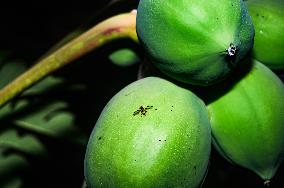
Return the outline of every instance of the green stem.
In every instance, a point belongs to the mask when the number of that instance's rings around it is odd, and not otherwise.
[[[138,42],[136,31],[136,11],[131,11],[133,12],[117,15],[103,21],[96,25],[92,28],[73,40],[69,42],[48,56],[41,60],[28,70],[6,86],[0,91],[0,106],[2,106],[14,97],[49,74],[57,70],[91,51],[96,49],[114,40],[124,38],[129,38],[137,42]]]

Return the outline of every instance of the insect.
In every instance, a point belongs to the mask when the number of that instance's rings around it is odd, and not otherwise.
[[[147,110],[151,109],[154,107],[152,106],[146,106],[145,108],[142,106],[140,106],[138,110],[136,110],[133,114],[133,116],[140,114],[141,114],[141,118],[143,115],[145,116],[147,112]]]

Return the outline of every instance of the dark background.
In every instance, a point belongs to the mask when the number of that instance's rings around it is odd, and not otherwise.
[[[109,9],[102,11],[109,2],[105,0],[96,0],[87,2],[79,1],[69,1],[64,5],[57,3],[46,1],[36,1],[31,3],[16,1],[2,2],[0,5],[0,51],[6,51],[11,59],[19,59],[29,65],[31,65],[57,42],[76,28],[81,27],[88,28],[103,19],[111,15],[129,10],[136,7],[137,1],[128,2],[123,4],[118,4]],[[95,84],[100,93],[96,92],[95,96],[100,103],[97,103],[97,109],[91,108],[89,113],[93,112],[92,122],[96,119],[107,101],[119,90],[126,85],[136,79],[137,66],[124,69],[112,65],[106,59],[104,52],[109,49],[103,48],[95,53],[89,54],[60,71],[54,73],[62,76],[91,84]],[[76,188],[81,186],[83,175],[83,165],[84,148],[77,148],[65,143],[49,142],[52,153],[48,161],[43,161],[30,158],[34,167],[24,173],[25,182],[24,186],[28,188],[37,187],[72,187]],[[218,187],[229,187],[233,188],[246,187],[263,187],[263,181],[250,171],[240,168],[229,163],[223,159],[212,149],[211,161],[207,177],[206,178],[203,187],[207,188]],[[283,164],[272,181],[271,187],[277,188],[284,187],[284,171]],[[89,124],[85,131],[90,131],[93,123],[82,120],[80,122]],[[89,108],[85,103],[80,109],[85,110]],[[87,101],[93,96],[85,96]],[[100,76],[103,71],[104,76]]]
[[[8,50],[13,52],[13,56],[26,60],[30,62],[34,61],[63,37],[75,29],[83,26],[87,28],[92,26],[96,23],[104,18],[121,11],[129,9],[129,5],[123,7],[123,5],[119,5],[104,12],[104,14],[101,13],[102,9],[111,1],[108,0],[98,0],[94,1],[69,1],[65,4],[46,1],[27,1],[23,2],[19,1],[8,1],[0,3],[0,21],[1,27],[0,34],[1,50]]]

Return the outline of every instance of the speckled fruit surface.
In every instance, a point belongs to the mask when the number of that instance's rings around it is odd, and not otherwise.
[[[124,188],[129,187],[198,187],[205,175],[210,154],[211,135],[208,115],[205,104],[196,96],[191,92],[175,85],[172,83],[163,79],[155,77],[149,77],[136,81],[127,86],[115,95],[108,103],[103,110],[98,120],[92,133],[88,144],[85,161],[85,176],[89,187],[119,187]]]

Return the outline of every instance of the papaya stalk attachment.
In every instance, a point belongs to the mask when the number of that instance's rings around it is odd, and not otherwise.
[[[270,187],[270,180],[265,180],[264,183],[265,188],[266,187]]]
[[[237,49],[235,45],[231,43],[228,49],[227,50],[227,55],[231,57],[234,56],[235,56],[236,52]]]
[[[0,90],[0,107],[32,85],[36,83],[48,75],[55,71],[79,58],[93,50],[94,50],[112,41],[119,39],[125,38],[129,38],[136,42],[138,42],[136,31],[136,11],[134,10],[128,13],[124,13],[114,16],[99,23],[93,27],[76,38],[72,40],[66,44],[46,57],[40,60],[32,67],[6,86]]]

